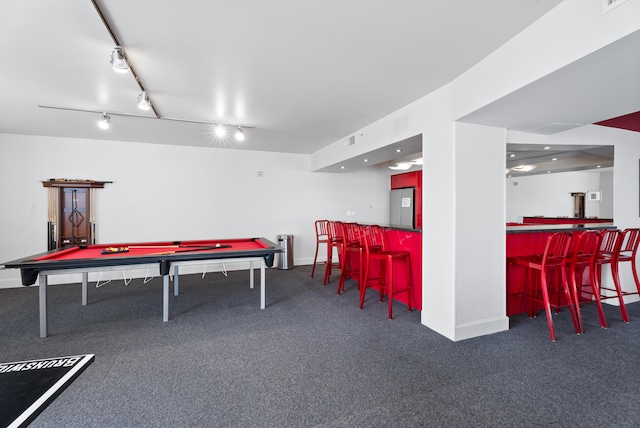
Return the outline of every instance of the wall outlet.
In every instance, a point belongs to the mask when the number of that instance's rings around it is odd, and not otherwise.
[[[257,177],[263,177],[263,171],[257,171],[256,176]]]

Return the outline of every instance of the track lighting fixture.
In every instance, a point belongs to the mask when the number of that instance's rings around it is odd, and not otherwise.
[[[98,121],[98,126],[102,129],[108,129],[110,125],[110,117],[107,113],[103,113],[101,116],[99,123]]]
[[[242,129],[239,125],[235,134],[235,139],[238,141],[244,141],[244,139],[245,137]]]
[[[151,102],[148,95],[144,90],[143,92],[139,94],[138,99],[138,108],[142,110],[149,110],[151,107]]]
[[[151,117],[148,113],[142,114],[136,114],[120,113],[112,110],[112,114],[118,116],[136,117],[148,119],[154,119],[207,125],[208,127],[213,126],[215,135],[221,139],[225,139],[228,130],[236,128],[235,137],[236,141],[244,141],[244,135],[242,127],[249,128],[254,128],[250,125],[246,125],[242,126],[237,123],[207,122],[203,121],[164,117],[159,114],[156,109],[157,107],[151,103],[150,97],[135,70],[132,66],[121,44],[116,35],[110,26],[107,17],[102,11],[100,6],[96,0],[91,0],[96,11],[110,36],[114,46],[110,56],[110,63],[112,67],[116,72],[123,73],[130,71],[136,82],[141,92],[138,96],[138,108],[145,111],[149,110],[154,114]],[[62,106],[47,106],[41,105],[38,107],[62,110],[101,113],[101,117],[98,125],[103,129],[108,129],[110,124],[110,117],[106,112],[102,113],[98,110],[90,110],[86,109],[70,108]]]
[[[130,68],[129,63],[123,51],[122,47],[116,45],[113,50],[111,55],[111,59],[110,63],[115,71],[121,73],[126,73]]]
[[[153,117],[146,114],[134,114],[111,111],[111,114],[97,110],[82,109],[58,106],[38,105],[39,108],[67,111],[100,114],[100,119],[97,125],[102,129],[109,129],[112,115],[124,117],[128,117],[146,119],[154,119],[164,121],[171,121],[194,124],[206,125],[213,128],[215,135],[220,138],[225,139],[229,130],[235,127],[236,131],[234,136],[237,141],[244,141],[245,137],[243,128],[254,128],[254,126],[247,124],[240,125],[231,123],[218,123],[167,117]]]

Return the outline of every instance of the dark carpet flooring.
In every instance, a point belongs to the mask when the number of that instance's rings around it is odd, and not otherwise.
[[[594,306],[585,307],[586,335],[576,336],[566,311],[555,315],[558,342],[550,342],[544,315],[532,320],[525,316],[512,317],[510,331],[454,343],[421,325],[419,311],[409,312],[399,303],[394,306],[394,321],[386,318],[386,303],[380,305],[374,292],[369,293],[363,310],[358,310],[356,283],[348,280],[345,294],[336,296],[336,278],[324,288],[321,273],[311,280],[308,265],[285,271],[267,270],[267,309],[259,310],[259,287],[248,289],[248,272],[182,276],[180,297],[171,297],[170,322],[162,323],[162,290],[160,278],[144,284],[138,278],[126,287],[120,280],[89,292],[89,306],[82,307],[79,284],[51,286],[49,338],[39,339],[37,286],[0,290],[0,362],[95,353],[95,361],[33,421],[32,427],[430,427],[628,427],[640,425],[640,303],[628,305],[632,323],[622,324],[617,307],[606,307],[609,329],[600,329]]]

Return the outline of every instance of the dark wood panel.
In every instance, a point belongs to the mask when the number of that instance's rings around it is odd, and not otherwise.
[[[59,247],[86,244],[90,243],[91,230],[90,229],[90,215],[89,211],[90,203],[90,193],[88,188],[69,188],[65,187],[60,189],[60,210],[59,223],[60,227],[59,234]]]

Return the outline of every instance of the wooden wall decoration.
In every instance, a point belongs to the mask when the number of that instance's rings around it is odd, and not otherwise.
[[[79,179],[51,179],[42,182],[44,187],[48,188],[48,215],[47,234],[48,250],[70,246],[96,244],[96,222],[95,197],[94,193],[95,189],[103,188],[109,181],[99,181]]]

